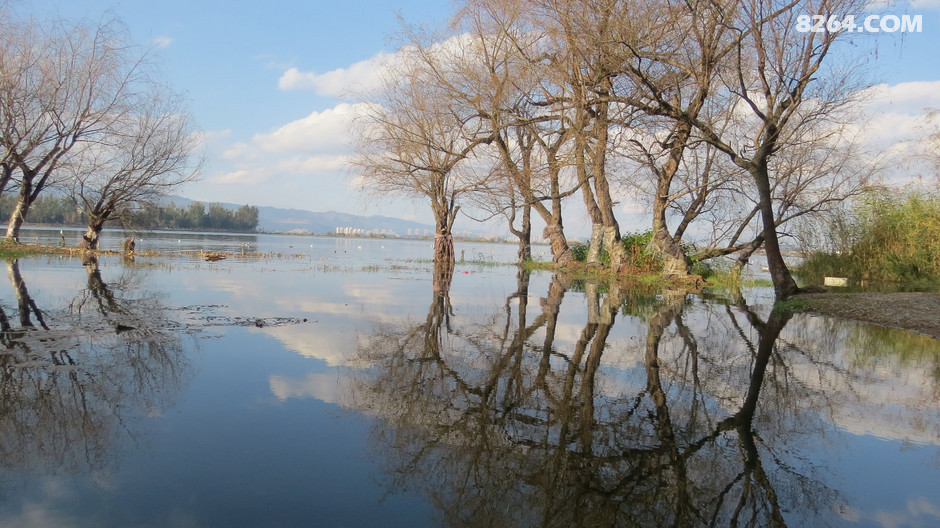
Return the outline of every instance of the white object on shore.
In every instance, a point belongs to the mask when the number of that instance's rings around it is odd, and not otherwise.
[[[848,282],[847,278],[841,277],[824,277],[824,286],[844,287],[848,286]]]

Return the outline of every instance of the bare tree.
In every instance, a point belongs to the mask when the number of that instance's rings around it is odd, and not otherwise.
[[[58,169],[67,163],[78,145],[95,142],[130,111],[138,85],[146,78],[146,53],[139,53],[131,46],[117,21],[109,20],[96,26],[58,21],[42,25],[33,20],[22,23],[10,23],[0,42],[0,66],[3,78],[0,111],[3,127],[2,141],[5,152],[5,172],[14,167],[19,197],[8,224],[6,239],[15,240],[31,206],[43,190],[59,182],[63,175]]]
[[[497,0],[469,1],[454,17],[453,26],[471,42],[472,53],[456,70],[460,71],[459,79],[449,87],[453,98],[473,109],[490,130],[493,140],[491,148],[481,149],[479,159],[488,169],[490,176],[488,185],[470,196],[475,206],[493,217],[504,216],[510,232],[518,238],[520,263],[531,260],[531,241],[533,200],[531,196],[538,165],[537,147],[534,128],[519,125],[531,113],[532,107],[529,101],[538,82],[526,61],[531,48],[538,48],[538,36],[521,31],[517,25],[522,6]]]
[[[681,164],[670,182],[668,193],[656,198],[658,179],[640,180],[638,187],[641,196],[650,196],[650,203],[663,202],[668,209],[660,221],[672,220],[672,230],[664,230],[676,245],[691,249],[684,257],[691,263],[737,253],[737,264],[742,267],[763,243],[763,233],[759,221],[759,199],[754,195],[750,176],[718,150],[694,137],[694,142],[687,146]],[[844,202],[863,192],[870,184],[880,167],[876,158],[863,152],[861,144],[850,133],[850,127],[817,121],[787,136],[777,156],[772,160],[772,195],[776,228],[780,234],[802,238],[804,232],[836,222],[843,213]],[[658,175],[655,140],[644,143],[633,140],[641,154],[635,161]]]
[[[545,88],[544,105],[561,118],[568,137],[567,151],[593,229],[587,262],[600,264],[600,250],[605,247],[610,256],[612,267],[618,270],[625,260],[625,253],[620,240],[619,226],[614,213],[614,200],[607,174],[608,158],[611,150],[612,132],[624,108],[612,102],[611,95],[617,67],[616,50],[620,47],[610,32],[623,13],[616,3],[608,0],[577,1],[563,0],[544,0],[532,3],[527,15],[532,25],[545,36],[542,54],[533,58]]]
[[[508,229],[518,240],[518,260],[520,264],[531,260],[532,226],[532,214],[533,206],[529,199],[537,162],[535,155],[535,140],[531,130],[524,127],[495,127],[494,142],[499,147],[487,150],[484,154],[491,154],[492,161],[488,162],[490,167],[491,175],[486,189],[482,189],[470,197],[474,206],[490,216],[481,220],[469,214],[472,219],[484,221],[499,216],[505,217]]]
[[[133,110],[125,114],[110,127],[108,133],[102,140],[81,149],[78,158],[72,165],[72,197],[88,219],[88,226],[80,244],[84,249],[98,249],[99,235],[106,221],[127,220],[135,209],[150,204],[173,189],[195,177],[199,161],[192,153],[195,147],[192,125],[181,98],[165,87],[154,85],[154,91],[144,94]]]
[[[711,171],[713,158],[704,148],[704,163],[695,168],[706,171],[689,177],[696,184],[675,190],[676,179],[688,165],[684,157],[701,142],[690,120],[701,119],[711,122],[714,114],[721,116],[724,109],[711,104],[720,62],[739,45],[739,33],[724,20],[732,2],[700,2],[674,3],[642,0],[631,4],[627,8],[648,13],[642,19],[625,16],[615,28],[615,40],[621,43],[621,68],[615,96],[631,107],[647,111],[647,118],[636,121],[635,128],[627,138],[631,158],[637,161],[644,172],[652,175],[648,185],[651,200],[653,244],[662,256],[665,276],[684,276],[688,273],[687,262],[681,246],[681,236],[692,220],[710,205],[709,193],[716,183],[710,179],[718,171]],[[691,199],[674,234],[669,229],[667,221],[671,209],[683,196]],[[657,106],[660,101],[670,106],[671,114],[664,120]],[[687,119],[675,119],[679,114]]]
[[[8,4],[5,0],[0,3],[0,126],[3,130],[0,134],[0,196],[11,181],[16,168],[13,158],[13,147],[10,143],[10,123],[17,104],[14,99],[16,83],[29,63],[25,49],[18,49],[18,32],[14,22],[14,17],[9,8]]]
[[[366,112],[356,121],[359,128],[356,163],[364,188],[370,192],[380,194],[396,194],[429,199],[435,222],[435,263],[449,265],[455,261],[452,230],[463,197],[484,185],[473,171],[461,171],[458,165],[468,159],[477,146],[492,141],[491,134],[473,110],[455,100],[448,91],[450,83],[441,81],[449,78],[455,55],[460,53],[460,42],[429,45],[421,36],[416,36],[410,45],[399,51],[400,59],[385,72],[384,84],[377,92],[367,95]]]
[[[855,87],[852,68],[836,69],[826,62],[841,32],[800,32],[797,25],[797,16],[807,12],[843,16],[855,13],[861,5],[853,0],[784,1],[768,0],[741,0],[715,7],[721,23],[733,28],[738,37],[732,51],[692,58],[695,62],[713,65],[717,81],[709,96],[714,104],[732,109],[738,119],[732,126],[720,129],[705,116],[691,114],[670,98],[669,94],[647,84],[636,102],[651,114],[665,116],[694,129],[707,141],[730,158],[733,163],[748,173],[754,185],[762,227],[763,242],[777,298],[785,298],[797,292],[798,288],[782,257],[774,211],[774,157],[787,147],[787,139],[803,128],[829,119],[850,101]],[[638,56],[627,65],[635,73],[651,60],[665,66],[670,63],[651,56]],[[687,23],[694,25],[706,23],[693,16]]]
[[[820,121],[825,121],[850,102],[855,87],[852,69],[838,70],[824,66],[841,32],[812,33],[798,31],[797,17],[805,12],[844,17],[861,9],[862,4],[853,0],[824,0],[795,3],[778,2],[771,0],[748,0],[741,5],[741,27],[747,36],[734,59],[734,66],[726,79],[728,91],[750,111],[750,126],[736,146],[727,138],[718,138],[709,127],[702,127],[702,132],[711,143],[730,156],[735,163],[749,173],[756,187],[764,238],[764,246],[776,296],[782,300],[800,291],[783,258],[779,243],[774,208],[772,174],[774,157],[785,147],[787,136]]]
[[[493,130],[492,150],[497,161],[493,171],[504,179],[503,196],[497,201],[512,208],[509,215],[513,217],[515,208],[521,209],[525,226],[528,208],[532,208],[546,225],[542,236],[550,241],[554,264],[566,267],[573,259],[564,230],[562,206],[565,198],[583,189],[586,202],[595,205],[589,209],[598,226],[597,233],[603,233],[603,220],[590,186],[591,170],[582,170],[576,154],[586,152],[575,148],[577,138],[596,133],[572,117],[577,114],[571,86],[571,71],[559,65],[559,56],[566,53],[567,48],[559,20],[564,17],[553,11],[553,6],[497,0],[475,0],[467,3],[457,18],[457,24],[473,37],[478,45],[476,82],[468,82],[454,93],[465,95]],[[585,114],[590,111],[583,102],[578,108]],[[521,234],[526,231],[510,227],[513,232]],[[609,219],[615,224],[611,208]]]

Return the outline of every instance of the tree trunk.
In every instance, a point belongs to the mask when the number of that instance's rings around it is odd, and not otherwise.
[[[612,225],[606,225],[604,228],[604,247],[606,248],[611,261],[611,269],[618,273],[626,262],[626,252],[622,243],[618,225],[615,221]]]
[[[688,265],[680,246],[670,234],[667,227],[664,222],[654,218],[653,227],[653,244],[659,252],[663,260],[663,276],[666,278],[682,278],[687,276],[689,272]]]
[[[543,232],[543,237],[548,239],[550,243],[553,260],[555,264],[562,267],[566,266],[573,260],[570,249],[563,231],[563,226],[559,223],[547,225]]]
[[[436,265],[440,265],[453,266],[456,260],[452,235],[448,232],[441,232],[439,229],[435,234],[435,238],[434,261]]]
[[[603,100],[594,107],[595,116],[594,131],[596,140],[591,157],[593,182],[597,206],[601,221],[604,226],[604,246],[610,258],[611,269],[618,273],[626,262],[626,252],[621,241],[621,235],[618,222],[614,213],[614,205],[606,175],[609,138],[609,103]],[[605,81],[600,92],[606,94],[611,93],[610,78]]]
[[[11,163],[5,163],[0,164],[0,195],[2,195],[7,186],[12,179],[12,177],[14,170],[14,165]]]
[[[591,236],[586,261],[589,264],[601,264],[601,253],[603,248],[604,228],[603,224],[599,222],[594,222],[592,226]]]
[[[602,265],[601,258],[603,246],[603,236],[604,230],[603,219],[594,196],[587,173],[582,153],[578,155],[582,158],[579,162],[579,174],[583,198],[587,211],[592,223],[592,232],[589,244],[588,252],[586,258],[586,263],[592,265]]]
[[[775,291],[775,297],[779,300],[784,300],[800,291],[784,260],[779,246],[770,188],[768,169],[765,161],[749,169],[757,187],[760,198],[760,209],[763,225],[764,245],[767,261]]]
[[[444,265],[452,268],[456,260],[451,227],[453,222],[451,209],[446,202],[444,204],[434,208],[434,212],[436,228],[435,227],[434,261],[435,265]]]
[[[689,272],[687,262],[680,246],[669,231],[666,219],[666,214],[669,186],[671,179],[661,175],[658,188],[654,198],[652,232],[653,230],[653,244],[659,252],[663,260],[663,277],[668,278],[685,278]]]
[[[99,249],[100,233],[102,231],[104,222],[93,218],[89,220],[89,222],[86,231],[78,245],[79,249],[90,250],[95,250]]]
[[[736,267],[740,272],[748,263],[750,258],[756,250],[760,248],[763,243],[763,236],[759,236],[746,247],[739,252],[735,262]]]
[[[522,226],[517,230],[510,225],[511,232],[516,235],[519,240],[518,256],[518,262],[521,264],[532,260],[531,251],[531,206],[526,204],[523,208],[523,213]]]
[[[5,239],[9,241],[19,241],[19,233],[24,221],[29,208],[29,203],[21,194],[17,201],[8,223]]]

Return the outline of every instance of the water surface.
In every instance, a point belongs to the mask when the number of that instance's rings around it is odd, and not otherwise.
[[[940,524],[940,343],[908,332],[819,317],[771,313],[771,289],[695,294],[580,281],[548,273],[523,274],[510,266],[515,248],[490,244],[465,245],[466,260],[451,277],[434,277],[427,242],[306,237],[195,235],[184,246],[182,234],[152,234],[143,240],[165,256],[83,262],[79,258],[41,257],[4,263],[8,279],[1,288],[0,526],[932,526]],[[238,252],[247,241],[246,255],[208,263],[186,252],[197,250]]]

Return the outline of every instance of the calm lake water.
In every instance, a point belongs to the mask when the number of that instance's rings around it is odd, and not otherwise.
[[[430,242],[303,237],[150,233],[138,241],[138,250],[162,253],[129,261],[110,256],[84,265],[79,258],[42,257],[2,263],[9,278],[0,289],[0,527],[161,527],[260,526],[381,527],[810,526],[940,526],[940,341],[915,334],[821,317],[771,313],[771,289],[689,295],[674,290],[638,291],[621,285],[578,281],[545,272],[522,274],[513,266],[513,245],[458,244],[466,259],[450,278],[433,276]],[[23,240],[57,243],[59,230],[24,230]],[[224,261],[204,262],[197,250],[237,253]],[[117,247],[120,235],[108,234],[103,247]]]

